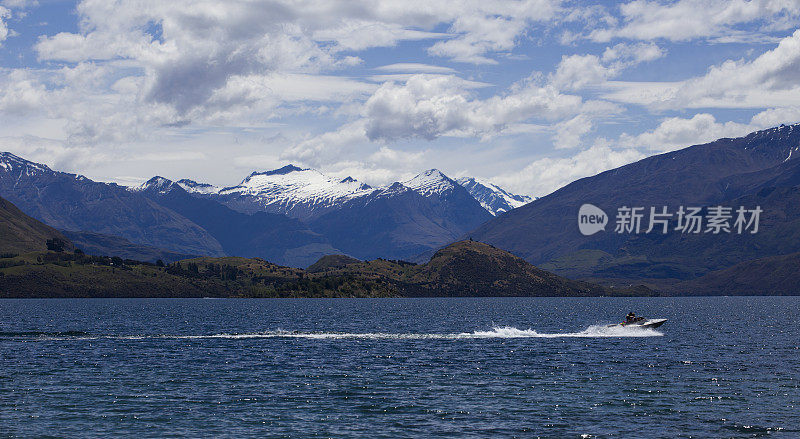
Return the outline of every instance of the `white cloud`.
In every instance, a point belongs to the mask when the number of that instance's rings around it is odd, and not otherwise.
[[[716,117],[708,113],[699,113],[690,118],[673,117],[664,119],[655,129],[636,135],[622,134],[617,142],[618,146],[630,148],[638,148],[651,152],[661,153],[709,142],[722,138],[731,138],[740,137],[755,131],[776,126],[782,124],[790,124],[800,122],[800,107],[785,108],[776,108],[765,110],[754,115],[748,123],[739,123],[731,121],[723,122],[717,121]]]
[[[13,115],[25,115],[39,111],[44,108],[43,104],[46,98],[47,92],[46,87],[40,83],[26,71],[21,70],[9,71],[6,75],[0,77],[0,114]]]
[[[579,55],[563,56],[561,61],[551,79],[552,83],[559,89],[572,91],[579,90],[587,86],[600,84],[616,74],[615,69],[606,66],[602,64],[599,57],[595,55],[588,54],[586,55]]]
[[[591,86],[599,85],[618,75],[625,69],[638,64],[655,60],[663,56],[664,52],[660,47],[652,43],[627,44],[621,43],[611,47],[607,47],[602,57],[591,54],[563,56],[555,71],[550,77],[552,84],[562,90],[576,91]]]
[[[0,5],[0,47],[2,47],[2,43],[6,40],[10,33],[10,31],[6,22],[11,16],[10,10]]]
[[[720,65],[711,67],[706,75],[686,81],[681,85],[673,99],[681,103],[718,101],[729,102],[757,103],[760,92],[784,91],[788,90],[797,91],[800,86],[800,29],[792,35],[783,39],[775,49],[768,51],[751,61],[727,61]]]
[[[601,138],[596,140],[594,145],[570,157],[558,158],[544,158],[534,161],[519,172],[493,177],[494,181],[513,190],[538,196],[545,195],[577,179],[589,176],[639,160],[655,153],[667,152],[724,138],[740,137],[755,131],[779,125],[783,123],[797,123],[800,119],[800,107],[770,109],[755,114],[748,123],[739,123],[731,121],[721,122],[709,113],[699,113],[689,118],[670,117],[665,119],[654,129],[637,135],[623,134],[615,141],[611,142]],[[569,134],[560,139],[557,128],[556,145],[572,146],[579,144],[579,136],[590,128],[580,120],[583,116],[579,116],[556,126],[564,128]],[[576,124],[574,129],[566,128]]]
[[[594,145],[570,157],[558,158],[544,158],[534,161],[518,172],[494,177],[492,181],[516,193],[527,193],[536,196],[544,196],[578,179],[594,175],[641,159],[645,157],[643,153],[635,149],[613,149],[606,145]]]
[[[593,128],[593,123],[591,118],[585,114],[579,114],[573,118],[555,125],[555,129],[556,133],[553,137],[554,145],[557,149],[572,149],[580,146],[585,135],[591,132]]]
[[[209,100],[208,106],[224,108],[234,107],[243,104],[251,105],[257,103],[260,109],[273,108],[282,103],[289,103],[306,101],[323,102],[341,102],[368,95],[378,87],[376,85],[340,76],[274,73],[267,75],[258,75],[236,76],[230,78],[223,88],[216,91]],[[230,104],[235,101],[237,105]]]
[[[322,164],[340,161],[342,149],[351,148],[367,143],[363,119],[345,124],[336,130],[308,138],[297,144],[286,148],[281,155],[282,160],[297,161],[317,167]]]
[[[447,57],[459,62],[478,64],[497,64],[497,61],[486,56],[487,53],[511,50],[516,44],[516,40],[525,28],[525,23],[504,17],[497,17],[490,21],[483,18],[467,17],[457,19],[450,30],[462,36],[445,41],[438,42],[429,48],[428,52],[433,56]]]
[[[794,124],[800,122],[800,106],[796,106],[794,107],[787,107],[767,109],[753,116],[751,120],[751,125],[757,127],[762,128],[778,126],[782,124]]]
[[[452,39],[438,42],[429,48],[428,52],[432,55],[451,58],[455,61],[478,64],[494,64],[498,62],[487,55],[499,52],[507,52],[514,48],[527,29],[537,22],[548,21],[553,19],[562,12],[561,7],[562,0],[536,0],[484,2],[467,0],[447,5],[448,15],[455,14],[454,19],[448,31],[458,36]]]
[[[47,117],[63,120],[70,142],[87,144],[114,141],[130,141],[154,135],[163,127],[211,124],[258,125],[287,114],[330,114],[341,117],[360,112],[352,104],[365,98],[378,87],[368,82],[407,81],[417,72],[448,75],[461,91],[490,85],[455,77],[452,68],[414,63],[400,63],[377,68],[392,75],[376,75],[361,81],[332,74],[363,61],[349,52],[375,47],[388,47],[407,40],[439,40],[438,55],[464,60],[462,55],[451,51],[457,46],[478,58],[513,49],[530,25],[557,16],[561,0],[527,0],[490,3],[467,0],[439,4],[418,0],[404,2],[359,0],[345,5],[336,2],[316,1],[301,3],[285,0],[255,1],[231,0],[222,7],[217,2],[184,0],[169,2],[146,0],[135,2],[83,0],[77,4],[79,31],[40,37],[35,49],[40,60],[55,66],[66,63],[66,67],[37,72],[35,78],[8,86],[0,110],[19,113],[27,109]],[[94,81],[91,87],[81,75],[69,73],[77,68]],[[449,26],[448,34],[434,31]]]
[[[108,160],[108,155],[104,152],[85,147],[67,147],[62,141],[34,136],[26,135],[27,136],[0,137],[0,151],[10,151],[25,158],[39,163],[43,163],[57,170],[76,173],[83,173],[86,167]]]
[[[774,49],[765,52],[751,60],[729,60],[710,68],[706,74],[683,81],[667,83],[655,82],[611,82],[604,84],[608,91],[603,94],[604,98],[619,102],[639,104],[661,109],[706,108],[763,108],[787,106],[791,107],[800,105],[800,29],[780,41]]]
[[[3,0],[2,5],[8,8],[15,9],[23,9],[38,5],[40,3],[36,0]]]
[[[366,134],[371,140],[419,137],[431,140],[447,132],[462,128],[469,124],[467,112],[469,104],[469,97],[466,92],[455,84],[450,76],[427,77],[423,75],[415,75],[405,84],[385,83],[364,104],[364,112],[367,119]]]
[[[746,33],[737,29],[737,25],[761,20],[772,24],[770,30],[784,30],[796,25],[800,16],[800,4],[794,0],[682,0],[666,3],[658,1],[636,0],[619,6],[622,17],[622,24],[592,31],[588,37],[596,41],[607,42],[614,38],[624,38],[644,40],[665,39],[675,41],[688,41],[693,39],[737,36],[742,39],[762,38],[759,32]],[[783,25],[776,29],[777,22]]]
[[[447,37],[446,34],[408,29],[398,23],[384,23],[359,20],[345,22],[340,27],[332,29],[323,29],[313,33],[313,39],[317,41],[328,41],[335,42],[337,50],[352,50],[357,51],[375,47],[384,47],[393,46],[399,41],[434,39],[441,39]]]
[[[379,185],[384,185],[414,177],[422,169],[426,169],[426,159],[429,151],[407,151],[397,148],[391,148],[387,146],[383,146],[360,160],[342,160],[325,164],[325,172],[342,178],[350,176],[374,186]]]
[[[634,136],[623,134],[618,141],[621,146],[641,148],[648,151],[665,152],[711,141],[725,137],[737,137],[748,133],[754,129],[751,125],[732,122],[719,123],[713,115],[706,113],[699,113],[688,119],[674,117],[663,120],[658,127],[651,131]]]
[[[451,22],[452,36],[430,47],[432,53],[461,60],[472,57],[482,58],[491,53],[510,50],[531,20],[552,18],[561,0],[531,0],[486,4],[470,0],[460,0],[458,5],[413,1],[400,3],[391,1],[375,2],[363,0],[344,5],[328,2],[298,3],[286,0],[255,2],[240,0],[226,2],[224,8],[212,2],[190,1],[163,2],[154,0],[133,3],[84,0],[77,6],[82,31],[42,37],[35,48],[41,60],[74,62],[90,61],[129,60],[144,71],[146,77],[144,98],[152,102],[171,105],[183,115],[204,104],[233,78],[276,73],[294,73],[311,74],[357,63],[360,59],[340,52],[391,46],[400,41],[449,37],[424,29]],[[154,37],[146,29],[155,30]]]
[[[493,96],[484,100],[476,99],[460,86],[458,80],[451,76],[415,75],[404,84],[385,83],[364,104],[363,115],[366,121],[366,135],[371,140],[392,140],[408,138],[421,138],[431,140],[444,135],[453,136],[490,136],[503,131],[508,125],[532,119],[556,120],[579,113],[583,103],[579,96],[561,94],[551,86],[540,86],[532,82],[527,82],[511,89],[507,94]]]
[[[603,62],[615,63],[621,67],[625,67],[638,64],[644,62],[649,62],[660,58],[665,55],[665,50],[654,43],[650,42],[647,43],[643,42],[635,44],[619,43],[612,47],[607,47],[602,56]]]
[[[446,74],[426,73],[425,75],[430,78],[439,77],[447,78],[451,81],[458,84],[458,87],[464,89],[476,89],[490,87],[494,85],[489,83],[476,81],[467,80],[451,74]],[[393,74],[372,75],[367,78],[371,81],[383,84],[391,82],[396,83],[406,83],[417,75],[419,73],[397,73]]]

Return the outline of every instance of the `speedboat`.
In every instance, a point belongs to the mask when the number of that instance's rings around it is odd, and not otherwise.
[[[607,325],[610,327],[614,327],[619,326],[624,327],[644,329],[652,329],[657,328],[664,324],[668,319],[648,319],[640,317],[631,322],[622,322],[618,324]]]

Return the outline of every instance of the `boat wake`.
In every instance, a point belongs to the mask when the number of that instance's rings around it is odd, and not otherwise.
[[[647,337],[662,336],[662,333],[653,329],[647,329],[617,326],[610,327],[607,325],[592,325],[580,332],[562,333],[540,333],[533,329],[522,330],[512,327],[496,327],[489,331],[477,331],[470,334],[473,338],[589,338],[612,337]]]
[[[270,338],[323,339],[388,339],[409,340],[438,339],[447,340],[545,338],[597,338],[646,337],[663,336],[661,332],[651,329],[646,329],[616,326],[612,327],[605,325],[592,325],[579,332],[555,333],[541,333],[532,329],[519,329],[515,327],[495,327],[490,330],[458,333],[405,333],[371,332],[360,333],[354,332],[310,332],[278,330],[253,333],[225,333],[206,335],[92,335],[84,332],[50,333],[23,332],[15,333],[0,333],[0,339],[51,340],[85,340],[108,339],[120,340],[173,339],[201,340],[206,339],[263,339]]]

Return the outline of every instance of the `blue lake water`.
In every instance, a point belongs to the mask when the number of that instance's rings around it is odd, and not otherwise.
[[[467,299],[220,299],[0,300],[0,436],[94,437],[123,436],[148,437],[523,437],[755,437],[798,438],[800,430],[800,297],[717,298],[489,298]],[[619,320],[629,311],[670,320],[658,330],[613,330],[604,326]]]

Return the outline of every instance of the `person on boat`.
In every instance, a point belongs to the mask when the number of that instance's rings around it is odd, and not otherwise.
[[[626,317],[625,323],[627,324],[634,323],[638,320],[634,312],[629,312]]]

